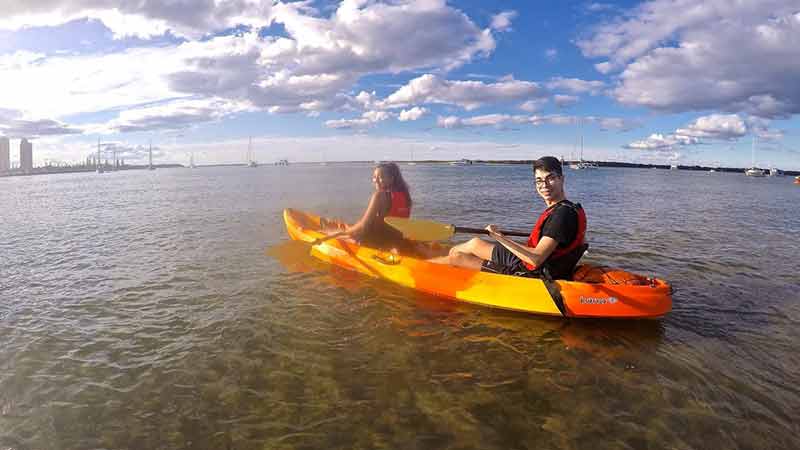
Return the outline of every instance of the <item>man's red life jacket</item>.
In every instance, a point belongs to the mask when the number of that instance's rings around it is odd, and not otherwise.
[[[392,217],[409,218],[411,211],[407,194],[405,192],[397,191],[391,191],[391,207],[387,215],[388,216]]]
[[[574,204],[566,202],[562,202],[546,209],[539,217],[531,233],[527,242],[527,246],[533,248],[537,245],[540,239],[543,226],[547,218],[551,216],[558,207],[567,207],[572,208],[578,213],[578,228],[575,239],[568,245],[562,248],[556,248],[548,258],[548,260],[561,258],[571,253],[580,249],[584,243],[587,222],[585,213],[580,204]],[[524,263],[529,270],[535,270],[536,266]]]

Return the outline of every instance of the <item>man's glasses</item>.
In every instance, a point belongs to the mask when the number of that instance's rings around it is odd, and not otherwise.
[[[559,176],[555,174],[550,174],[543,178],[535,178],[535,182],[536,186],[552,185],[555,181],[559,179]]]

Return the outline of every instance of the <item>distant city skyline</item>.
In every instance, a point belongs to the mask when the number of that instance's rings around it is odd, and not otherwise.
[[[0,173],[8,171],[11,169],[10,152],[10,140],[5,137],[0,137]]]
[[[19,149],[19,166],[22,171],[28,173],[33,170],[33,144],[24,138],[20,140]]]
[[[32,1],[9,5],[0,22],[0,136],[11,138],[11,149],[22,136],[36,143],[33,166],[55,161],[80,162],[96,151],[98,137],[107,149],[133,163],[147,163],[149,140],[158,162],[188,164],[191,153],[197,163],[243,163],[250,138],[258,162],[372,160],[530,159],[546,154],[577,158],[581,137],[585,159],[644,163],[744,167],[751,165],[751,143],[755,139],[755,165],[800,171],[800,91],[796,87],[800,72],[800,14],[796,0],[709,1],[684,5],[682,0],[595,2],[532,2],[513,0],[501,3],[438,0],[277,2],[270,0],[203,2],[181,13],[170,0],[155,0],[142,4],[111,0],[99,5],[53,0],[46,11]]]

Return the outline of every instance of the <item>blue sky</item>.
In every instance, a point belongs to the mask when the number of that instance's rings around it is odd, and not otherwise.
[[[530,159],[547,154],[577,158],[582,136],[585,159],[746,167],[753,158],[758,166],[800,170],[800,82],[800,9],[795,0],[721,1],[655,0],[647,2],[502,2],[426,0],[290,2],[223,0],[47,0],[9,5],[0,22],[0,134],[11,138],[14,149],[20,137],[34,139],[34,163],[82,161],[96,148],[98,140],[130,161],[143,161],[150,141],[160,162],[187,162],[191,153],[199,163],[243,162],[251,136],[258,161],[269,163],[286,157],[289,161],[404,159]]]

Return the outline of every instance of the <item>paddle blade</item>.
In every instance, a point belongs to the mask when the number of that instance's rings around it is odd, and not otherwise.
[[[385,222],[394,228],[400,231],[406,239],[418,241],[438,241],[450,239],[455,234],[455,227],[450,225],[428,220],[422,220],[393,217],[385,217]]]

